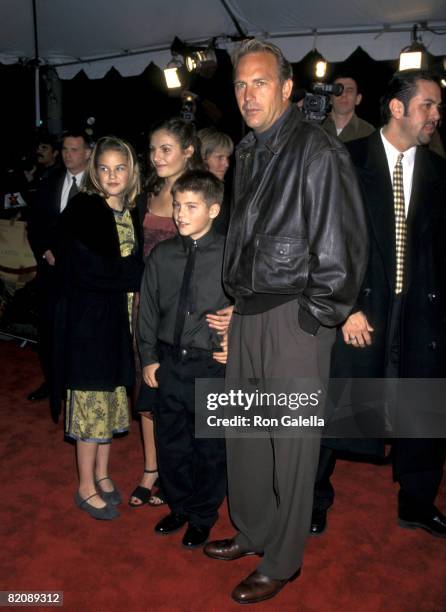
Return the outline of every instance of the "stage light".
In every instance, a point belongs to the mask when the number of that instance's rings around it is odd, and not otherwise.
[[[173,41],[170,48],[173,58],[184,58],[184,66],[190,73],[194,72],[204,77],[208,78],[213,75],[217,67],[217,57],[214,48],[189,45],[184,42],[176,36]]]
[[[419,39],[417,32],[418,28],[418,24],[414,24],[411,35],[411,44],[403,49],[400,54],[399,63],[399,71],[415,69],[425,69],[427,66],[427,56],[426,49],[422,42],[421,37]]]
[[[327,62],[323,60],[321,60],[316,63],[315,68],[315,74],[316,78],[324,78],[326,74],[327,68]]]
[[[401,71],[413,69],[419,69],[422,67],[423,59],[421,50],[417,50],[412,48],[412,49],[401,52],[400,57],[399,66],[399,70]]]
[[[181,88],[183,84],[182,83],[180,74],[180,70],[182,67],[182,63],[177,59],[172,59],[164,70],[164,75],[168,89],[172,89]]]
[[[166,82],[167,87],[170,89],[181,87],[181,82],[178,75],[178,70],[175,66],[170,68],[165,68],[164,70],[164,74]]]
[[[191,72],[195,71],[201,76],[208,78],[213,75],[217,67],[217,60],[215,51],[212,49],[205,49],[190,52],[185,57],[185,64],[188,71]]]

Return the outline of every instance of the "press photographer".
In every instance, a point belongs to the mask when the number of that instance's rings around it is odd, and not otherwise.
[[[367,137],[375,130],[374,126],[357,116],[355,111],[362,101],[362,94],[359,89],[358,82],[351,76],[346,74],[344,75],[338,75],[331,87],[342,87],[340,94],[333,92],[331,99],[332,110],[321,126],[327,131],[327,132],[338,137],[342,142],[346,142],[360,138]]]

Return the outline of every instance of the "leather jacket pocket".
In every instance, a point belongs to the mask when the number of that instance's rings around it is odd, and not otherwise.
[[[300,292],[305,286],[307,281],[309,256],[308,241],[304,238],[294,238],[256,234],[252,274],[252,284],[254,292],[265,293],[275,293],[292,294]]]

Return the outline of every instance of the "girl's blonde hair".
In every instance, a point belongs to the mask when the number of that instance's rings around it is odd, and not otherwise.
[[[140,170],[135,151],[129,143],[122,139],[112,136],[106,136],[98,140],[91,154],[86,172],[85,189],[88,193],[95,193],[105,198],[108,197],[101,186],[98,177],[98,166],[100,156],[109,151],[115,151],[121,153],[127,160],[129,175],[129,181],[124,196],[124,206],[130,209],[134,208],[137,195],[140,193]]]

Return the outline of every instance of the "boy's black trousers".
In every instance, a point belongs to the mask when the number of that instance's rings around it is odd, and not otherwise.
[[[160,480],[168,505],[173,512],[184,514],[188,516],[189,523],[210,528],[216,522],[219,508],[226,494],[226,464],[224,439],[207,439],[195,437],[195,378],[224,378],[225,367],[212,359],[210,351],[195,349],[176,350],[168,345],[160,346],[160,366],[156,373],[159,386],[156,400],[153,406],[155,433]]]

